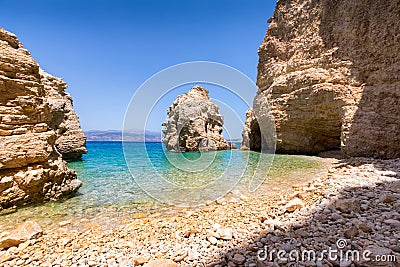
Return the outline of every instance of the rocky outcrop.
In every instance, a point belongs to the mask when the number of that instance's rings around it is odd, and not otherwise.
[[[222,135],[223,117],[219,112],[219,108],[211,100],[206,89],[200,86],[195,86],[186,93],[179,96],[169,108],[167,113],[168,117],[163,124],[163,141],[169,151],[180,151],[184,152],[193,151],[199,151],[222,150],[229,149],[228,143]]]
[[[50,108],[51,118],[49,125],[50,128],[55,130],[57,135],[56,142],[56,150],[61,153],[64,159],[76,159],[87,153],[86,146],[86,137],[80,126],[79,118],[73,109],[73,102],[71,96],[65,92],[67,85],[62,79],[52,76],[40,69],[41,82],[43,83],[46,95],[45,100],[48,104]]]
[[[0,236],[0,250],[8,248],[15,246],[19,246],[18,245],[29,240],[37,238],[42,235],[42,229],[38,223],[31,221],[27,221],[20,224],[16,227],[16,229],[11,232],[2,232]]]
[[[69,169],[63,160],[60,152],[68,158],[80,157],[85,151],[85,138],[80,128],[78,118],[72,108],[72,102],[70,96],[64,92],[66,85],[61,79],[53,77],[41,70],[38,64],[18,40],[16,36],[0,28],[0,208],[6,208],[11,206],[60,198],[74,192],[81,186],[81,182],[77,180],[75,172]]]
[[[400,157],[400,24],[400,1],[299,0],[279,0],[273,17],[269,19],[270,25],[258,52],[259,58],[257,84],[259,88],[255,101],[254,113],[260,118],[266,115],[257,111],[257,105],[269,104],[275,120],[277,136],[277,152],[314,154],[323,151],[340,148],[346,156],[362,156],[382,158]]]
[[[240,149],[244,150],[248,150],[261,151],[261,134],[258,122],[252,109],[248,109],[246,112],[246,118],[244,126],[242,133],[242,142],[240,148]]]
[[[275,153],[276,145],[276,134],[274,118],[270,109],[268,105],[263,98],[258,98],[256,97],[254,101],[253,108],[246,111],[246,118],[244,126],[242,133],[242,143],[240,149],[245,150],[251,150],[260,152],[271,153]]]

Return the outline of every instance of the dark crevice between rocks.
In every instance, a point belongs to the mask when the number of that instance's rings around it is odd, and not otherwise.
[[[254,151],[261,152],[262,144],[262,136],[260,128],[257,120],[256,119],[251,122],[249,136],[249,148]]]

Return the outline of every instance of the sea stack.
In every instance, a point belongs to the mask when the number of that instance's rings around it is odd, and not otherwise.
[[[219,107],[212,102],[206,89],[200,86],[193,86],[188,92],[177,97],[177,98],[169,108],[167,113],[168,117],[162,125],[164,126],[163,133],[163,142],[168,150],[178,152],[224,150],[229,149],[228,143],[224,138],[222,134],[223,126],[223,117],[219,112]]]
[[[255,98],[253,108],[254,116],[249,112],[243,136],[249,145],[245,147],[257,150],[259,139],[257,124],[251,122],[256,116],[259,120],[266,116],[262,108],[269,106],[275,120],[277,139],[276,152],[289,153],[316,154],[327,150],[340,149],[346,157],[359,156],[381,158],[400,158],[400,33],[400,5],[398,1],[298,0],[278,1],[265,37],[258,51],[259,57],[257,85],[259,89]]]
[[[82,184],[73,170],[69,169],[63,158],[76,159],[86,152],[85,144],[86,139],[80,127],[79,119],[72,107],[72,98],[65,92],[66,84],[62,79],[54,77],[40,69],[39,65],[31,56],[29,51],[24,48],[15,35],[0,28],[0,209],[32,203],[58,199],[64,196],[74,193]]]

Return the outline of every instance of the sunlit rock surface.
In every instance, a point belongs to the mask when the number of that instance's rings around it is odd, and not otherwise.
[[[340,148],[346,156],[364,156],[380,158],[393,158],[400,157],[400,37],[400,3],[395,1],[295,0],[278,1],[273,17],[268,20],[270,24],[264,39],[258,51],[259,57],[257,84],[259,88],[254,104],[263,102],[268,103],[275,120],[277,136],[277,151],[284,153],[296,153],[315,154],[322,151]],[[260,119],[266,115],[261,112],[256,112],[256,106],[253,111]],[[249,136],[245,131],[244,137]]]
[[[72,107],[72,101],[70,96],[64,92],[66,85],[62,80],[44,72],[19,41],[15,35],[0,28],[0,209],[20,205],[48,200],[57,199],[75,192],[81,185],[74,171],[68,168],[62,157],[71,158],[79,158],[85,151],[85,137],[80,127],[78,118]]]
[[[163,124],[163,141],[169,151],[180,151],[184,152],[193,151],[203,151],[222,150],[229,149],[228,143],[224,138],[222,134],[223,117],[219,112],[219,108],[211,100],[206,89],[200,86],[195,86],[186,93],[179,96],[169,108],[167,113],[168,117]]]

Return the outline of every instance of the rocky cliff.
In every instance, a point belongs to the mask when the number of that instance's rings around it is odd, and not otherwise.
[[[51,111],[51,117],[49,125],[50,128],[55,130],[57,136],[55,144],[57,151],[61,153],[64,159],[75,159],[80,158],[83,154],[87,153],[86,148],[86,137],[80,126],[79,118],[73,109],[73,102],[71,96],[65,92],[67,85],[62,79],[52,76],[40,69],[41,82],[44,86],[46,95],[45,100],[49,106]]]
[[[261,141],[262,143],[261,133],[258,122],[257,118],[256,118],[253,110],[249,108],[246,112],[246,119],[242,133],[242,145],[241,143],[240,149],[244,150],[248,150],[261,151]]]
[[[260,106],[269,104],[275,120],[277,136],[277,152],[314,154],[322,151],[340,148],[346,156],[362,156],[382,158],[400,157],[400,1],[348,0],[278,0],[276,7],[265,37],[258,51],[259,58],[257,84],[259,88],[254,105],[255,113]],[[263,117],[262,112],[255,115]]]
[[[168,117],[163,124],[163,141],[169,151],[180,151],[184,152],[191,151],[199,151],[222,150],[229,148],[228,143],[222,135],[223,117],[219,112],[219,108],[211,100],[206,89],[200,86],[195,86],[188,91],[188,93],[180,95],[169,108],[167,113]]]
[[[66,85],[63,81],[44,72],[19,41],[15,35],[0,28],[0,208],[6,208],[11,206],[60,198],[74,192],[81,186],[81,182],[77,180],[75,172],[69,169],[63,160],[62,155],[68,158],[76,158],[86,153],[85,144],[85,137],[80,127],[79,120],[72,107],[72,101],[70,96],[64,92]]]

